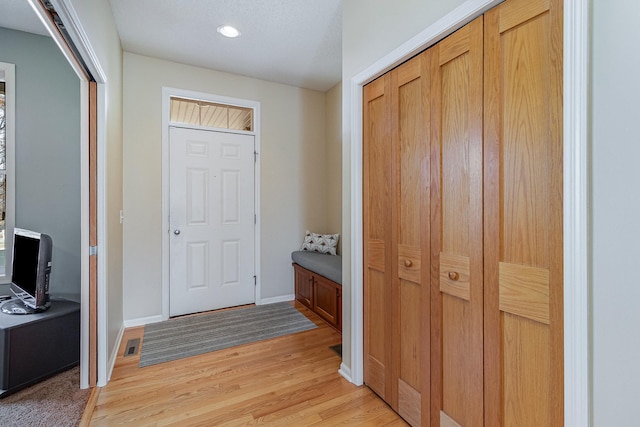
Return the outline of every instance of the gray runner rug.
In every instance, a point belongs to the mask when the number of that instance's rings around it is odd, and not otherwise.
[[[146,325],[142,346],[139,367],[144,367],[257,341],[312,329],[317,326],[287,302],[223,311],[173,319],[167,321]]]

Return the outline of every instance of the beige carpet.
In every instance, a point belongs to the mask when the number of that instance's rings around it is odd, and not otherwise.
[[[15,426],[27,427],[38,426],[55,427],[77,426],[81,418],[90,394],[90,389],[80,390],[79,385],[79,367],[75,367],[0,400],[0,426],[4,427]]]

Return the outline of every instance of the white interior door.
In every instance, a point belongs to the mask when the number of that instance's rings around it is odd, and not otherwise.
[[[254,255],[255,212],[254,207],[254,136],[250,135],[170,127],[170,134],[170,264],[170,316],[174,316],[251,303],[255,302]]]

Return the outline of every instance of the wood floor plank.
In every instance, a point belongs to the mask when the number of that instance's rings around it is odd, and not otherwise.
[[[143,348],[144,327],[129,328],[125,331],[110,382],[100,390],[90,421],[90,426],[165,426],[172,425],[191,426],[234,425],[317,426],[341,424],[352,425],[407,425],[400,417],[368,388],[354,386],[339,375],[340,357],[328,347],[341,343],[341,336],[307,308],[296,302],[291,304],[317,325],[316,329],[143,368],[138,368],[140,354],[125,357],[126,342],[139,337]]]

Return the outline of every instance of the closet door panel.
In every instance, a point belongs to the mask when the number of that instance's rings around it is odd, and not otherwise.
[[[486,14],[485,33],[485,219],[485,319],[486,425],[563,426],[562,196],[562,0],[509,0]]]
[[[392,345],[389,344],[393,337],[392,320],[392,255],[391,250],[393,239],[392,235],[393,179],[393,154],[391,142],[390,97],[390,76],[386,75],[365,86],[363,96],[363,113],[364,117],[363,138],[363,161],[364,257],[365,261],[364,278],[364,313],[365,317],[364,350],[364,380],[367,385],[384,399],[391,399]]]
[[[398,180],[397,185],[397,233],[397,265],[396,290],[398,323],[396,333],[399,338],[395,360],[398,398],[397,412],[412,425],[427,424],[429,419],[429,340],[424,338],[429,336],[429,217],[424,213],[429,211],[429,106],[428,101],[429,83],[427,74],[428,64],[427,54],[421,54],[392,71],[392,110],[396,152]]]
[[[422,329],[420,324],[423,311],[421,286],[413,282],[400,280],[400,341],[399,369],[397,382],[398,388],[398,401],[397,412],[408,422],[413,426],[422,426],[422,402],[423,394],[429,395],[423,392],[423,384],[429,385],[424,382],[422,360],[423,350],[421,349],[423,340],[421,336]]]
[[[367,330],[368,345],[365,355],[365,383],[384,399],[386,387],[386,364],[389,358],[386,353],[390,346],[385,346],[385,334],[386,324],[389,320],[389,316],[387,312],[384,296],[386,292],[385,276],[383,272],[373,270],[368,273],[367,285],[368,303],[368,313],[373,313],[368,316],[369,320]]]
[[[432,278],[432,425],[483,426],[483,309],[482,166],[483,18],[480,17],[433,47],[431,72],[432,84],[431,112],[432,210],[432,258],[434,262]]]

